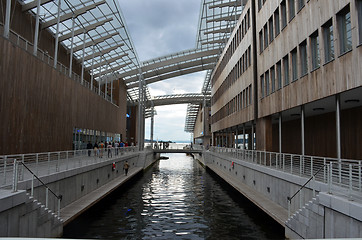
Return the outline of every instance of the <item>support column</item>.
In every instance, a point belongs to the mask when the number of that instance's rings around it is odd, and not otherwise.
[[[246,136],[245,127],[245,123],[243,123],[243,150],[247,149],[246,148]]]
[[[40,1],[42,0],[38,0],[37,3],[37,5],[36,20],[35,27],[34,40],[33,51],[33,55],[36,56],[37,56],[38,43],[39,27],[39,22],[40,6]]]
[[[279,153],[282,153],[282,114],[280,111],[279,116],[279,130],[278,128],[279,132]]]
[[[9,37],[10,27],[10,23],[11,7],[11,0],[7,0],[6,3],[6,11],[5,16],[4,33],[3,32],[4,36],[4,37],[8,39]]]
[[[305,154],[305,131],[304,126],[305,128],[304,124],[305,118],[304,105],[302,105],[301,108],[301,143],[302,147],[301,152],[304,157]]]
[[[84,77],[84,62],[85,48],[86,32],[84,29],[83,38],[83,44],[82,57],[82,61],[81,76],[81,85],[83,85]]]
[[[70,59],[69,72],[69,76],[71,79],[72,73],[72,69],[73,53],[73,47],[74,35],[74,31],[75,17],[73,13],[72,22],[72,35],[71,39],[70,52]]]
[[[57,66],[58,49],[58,45],[59,31],[60,15],[61,4],[61,0],[58,0],[58,9],[57,16],[56,33],[55,45],[54,62],[54,68],[58,67]]]
[[[93,73],[94,69],[94,57],[95,49],[95,45],[93,45],[92,50],[92,54],[91,69],[91,85],[90,89],[93,90],[93,85],[94,75],[94,71]]]
[[[113,81],[111,81],[111,103],[113,103]]]
[[[238,128],[236,128],[235,135],[235,147],[237,150],[238,146]]]
[[[340,137],[341,139],[340,128],[340,96],[338,93],[336,96],[336,132],[337,150],[337,156],[339,163],[341,160],[341,142]]]
[[[141,131],[142,131],[143,113],[142,115],[143,111],[142,100],[143,100],[142,95],[142,89],[143,91],[142,82],[142,71],[140,67],[139,69],[139,86],[138,84],[139,92],[138,110],[138,138],[139,150],[141,151],[143,150],[142,143],[142,139],[141,139],[143,135]]]

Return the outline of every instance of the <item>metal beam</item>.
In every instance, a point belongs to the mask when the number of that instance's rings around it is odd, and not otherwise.
[[[35,0],[33,1],[28,3],[22,6],[22,11],[26,11],[34,8],[37,7],[37,0]],[[52,1],[54,0],[41,0],[40,4],[42,5]]]
[[[76,17],[80,15],[85,13],[90,10],[93,9],[99,5],[101,5],[105,3],[107,1],[103,0],[99,2],[98,2],[82,8],[70,12],[61,16],[60,19],[61,22],[69,19],[73,17],[73,15]],[[43,23],[42,26],[43,29],[47,28],[56,24],[57,22],[57,18],[53,19]]]
[[[226,28],[224,28],[210,31],[204,32],[204,35],[216,33],[226,33],[230,32],[235,28],[228,27]]]
[[[103,37],[97,39],[93,41],[86,42],[85,44],[85,48],[92,46],[93,44],[97,44],[106,40],[116,35],[118,35],[118,32],[115,33],[111,34],[110,34]],[[84,45],[80,45],[78,46],[73,48],[73,51],[76,52],[80,50],[82,50],[83,46]]]
[[[103,71],[94,75],[94,77],[101,77],[101,76],[106,74],[111,73],[120,69],[130,64],[131,64],[131,62],[127,62],[127,63],[120,65],[116,67],[112,67],[112,68],[105,71]],[[101,82],[102,84],[102,81]]]
[[[237,6],[241,6],[242,1],[240,0],[235,0],[237,1],[232,1],[218,4],[212,5],[209,6],[209,9],[215,8],[230,7]]]
[[[93,54],[88,55],[84,57],[84,60],[87,61],[92,59],[93,58],[103,55],[124,45],[122,42],[121,44],[119,44],[113,47],[107,48],[101,51],[97,52],[96,52]]]
[[[102,25],[105,24],[105,23],[113,20],[113,18],[109,18],[89,25],[74,31],[74,36],[78,35],[84,32],[84,29],[87,32],[93,29],[97,28],[97,27]],[[63,34],[60,38],[59,36],[59,41],[63,41],[72,37],[72,32],[69,33],[64,35]]]
[[[123,55],[118,55],[115,57],[109,59],[105,59],[105,60],[100,62],[96,64],[94,64],[93,68],[96,68],[102,65],[109,64],[128,55],[129,54],[121,54]],[[85,69],[88,71],[91,69],[89,68]]]
[[[236,17],[236,20],[237,18],[238,20],[241,14],[235,14],[237,15],[233,14],[235,15],[230,15],[222,17],[210,19],[206,21],[208,23],[213,22],[228,21],[234,21]]]

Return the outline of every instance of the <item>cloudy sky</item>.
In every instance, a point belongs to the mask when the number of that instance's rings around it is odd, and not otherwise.
[[[201,0],[119,0],[120,5],[129,31],[140,60],[143,61],[177,52],[195,48],[197,30]],[[173,105],[156,107],[157,114],[155,117],[154,140],[189,141],[192,135],[184,132],[184,128],[187,105]],[[200,72],[166,80],[148,85],[151,95],[156,96],[169,94],[188,93],[200,93],[205,76],[205,72]],[[146,138],[150,139],[150,119],[146,119]]]

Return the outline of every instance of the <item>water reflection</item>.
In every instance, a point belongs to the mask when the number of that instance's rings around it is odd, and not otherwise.
[[[64,237],[75,238],[128,239],[231,239],[283,239],[283,230],[259,211],[247,201],[216,177],[211,175],[195,161],[183,154],[169,154],[170,160],[163,160],[156,164],[140,178],[116,192],[76,220],[65,228]]]

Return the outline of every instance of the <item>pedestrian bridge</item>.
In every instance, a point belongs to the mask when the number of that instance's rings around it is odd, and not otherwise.
[[[184,154],[191,153],[202,153],[203,150],[201,149],[153,149],[154,153],[186,153]]]

